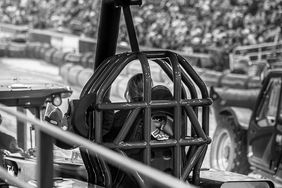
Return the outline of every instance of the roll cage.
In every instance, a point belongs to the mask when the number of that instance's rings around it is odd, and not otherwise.
[[[72,123],[76,128],[79,135],[86,136],[91,140],[104,145],[109,148],[117,150],[144,149],[144,157],[142,162],[149,165],[153,159],[151,155],[152,148],[173,148],[173,175],[184,180],[188,180],[188,176],[193,172],[191,183],[199,182],[199,172],[207,147],[210,142],[210,138],[206,134],[208,133],[209,115],[209,106],[212,102],[208,95],[205,85],[185,59],[172,52],[166,51],[159,51],[157,52],[146,52],[126,53],[114,56],[104,61],[108,61],[99,67],[84,88],[80,100],[75,108],[72,120]],[[139,60],[142,67],[144,78],[144,100],[137,103],[107,103],[103,102],[103,98],[107,95],[110,85],[128,63],[135,59]],[[155,140],[151,140],[151,134],[150,130],[151,122],[151,109],[159,107],[170,107],[174,109],[174,138],[166,141],[159,142]],[[170,101],[151,101],[151,77],[148,59],[153,59],[154,62],[158,63],[174,82],[174,98]],[[127,120],[112,143],[104,143],[102,139],[102,130],[103,126],[102,117],[102,113],[106,110],[132,110]],[[142,111],[145,113],[143,119],[144,123],[143,129],[144,139],[137,142],[128,142],[124,140],[128,134],[136,117]],[[83,160],[91,166],[93,157],[86,154]],[[94,117],[94,121],[90,120],[84,115],[89,112],[90,106]],[[106,175],[99,174],[104,177],[110,177],[110,173],[105,166],[101,172],[106,172]],[[182,156],[185,146],[191,146],[184,159]],[[198,120],[199,114],[197,109],[202,106],[201,124]],[[201,92],[202,98],[199,98],[194,84],[197,85]],[[191,98],[186,97],[185,87],[189,89]],[[188,117],[191,122],[191,127],[189,127],[184,117]],[[186,133],[192,126],[192,134],[188,136]],[[92,183],[99,184],[95,177]],[[106,180],[102,183],[106,184]]]
[[[74,113],[72,115],[72,123],[78,134],[105,146],[109,148],[121,151],[139,148],[144,149],[143,158],[142,162],[150,166],[152,160],[151,151],[155,148],[173,148],[173,153],[172,157],[173,165],[173,175],[185,181],[188,180],[194,184],[200,184],[200,168],[202,164],[207,147],[211,140],[208,136],[209,124],[209,106],[212,102],[208,95],[208,92],[205,84],[191,66],[184,58],[177,54],[169,51],[150,51],[140,52],[133,24],[130,10],[130,6],[138,4],[141,5],[142,1],[112,1],[107,0],[102,2],[102,6],[99,27],[94,73],[83,89],[80,96],[80,100],[76,102]],[[108,96],[111,84],[123,69],[133,60],[139,60],[142,68],[142,72],[144,76],[144,100],[138,103],[104,103],[104,98]],[[170,107],[174,109],[174,138],[167,141],[159,142],[151,139],[150,128],[151,124],[151,110],[158,107]],[[151,73],[149,63],[149,59],[158,64],[173,82],[173,89],[174,97],[172,101],[151,101]],[[102,139],[102,130],[103,126],[102,117],[103,111],[108,110],[131,110],[130,114],[113,143],[104,143]],[[90,183],[101,185],[107,187],[111,187],[111,173],[108,169],[106,164],[103,160],[92,155],[88,154],[87,150],[82,150],[82,156],[86,166],[95,166],[97,161],[101,161],[102,167],[98,170],[98,174],[91,169],[87,169]],[[123,11],[127,28],[132,52],[114,55],[116,45],[121,7]],[[127,142],[124,140],[132,126],[135,118],[143,111],[143,118],[144,124],[143,129],[144,139],[137,142]],[[199,124],[199,107],[202,107],[201,122]],[[192,125],[189,127],[186,121],[187,116]],[[188,151],[183,158],[184,149],[188,146]],[[188,88],[190,96],[188,98],[185,88]],[[198,97],[197,88],[201,94],[201,98]],[[85,116],[85,114],[92,114],[92,118]],[[190,128],[191,135],[186,134]]]

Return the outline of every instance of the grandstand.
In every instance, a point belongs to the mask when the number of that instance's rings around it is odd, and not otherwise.
[[[282,4],[281,0],[270,0],[260,1],[254,0],[246,1],[232,0],[228,1],[216,0],[185,1],[181,0],[173,1],[168,1],[164,0],[160,1],[144,0],[141,11],[133,11],[134,19],[140,44],[147,47],[164,48],[183,51],[187,50],[191,50],[191,45],[196,51],[202,50],[208,46],[214,46],[230,50],[237,46],[256,44],[267,42],[277,38],[280,28],[282,9]],[[84,0],[59,1],[53,0],[18,0],[16,1],[4,0],[0,2],[1,10],[0,12],[1,18],[0,22],[18,25],[28,25],[32,28],[45,29],[53,29],[64,32],[96,38],[100,4],[98,0],[94,1]],[[119,41],[127,43],[125,24],[122,21]]]
[[[162,48],[176,51],[184,57],[195,67],[197,72],[208,86],[220,86],[237,87],[247,89],[260,87],[260,81],[256,74],[255,77],[245,74],[230,74],[229,68],[234,69],[237,59],[244,58],[250,61],[246,65],[251,65],[268,57],[275,50],[280,55],[281,45],[279,41],[280,35],[280,12],[282,5],[281,1],[266,1],[260,2],[254,1],[243,2],[234,0],[226,1],[214,0],[186,1],[182,0],[172,1],[148,1],[143,2],[141,11],[134,11],[134,20],[142,50],[156,50]],[[60,67],[60,74],[67,82],[74,86],[83,87],[93,73],[94,62],[97,43],[97,29],[100,5],[98,0],[94,3],[90,0],[75,0],[67,1],[47,0],[43,1],[35,0],[26,0],[10,1],[0,1],[2,18],[0,28],[0,32],[5,40],[0,46],[0,57],[11,57],[40,59]],[[128,78],[138,68],[132,63],[121,73],[122,78],[117,79],[117,84],[112,88],[117,97],[123,97],[123,89]],[[124,21],[121,21],[120,28],[119,42],[116,53],[129,51],[129,44]],[[158,67],[152,67],[153,79],[170,87],[166,77],[159,72]],[[261,22],[265,23],[265,28],[261,29]],[[17,13],[13,16],[12,10]],[[269,34],[269,30],[274,31]],[[17,38],[21,38],[20,43]]]

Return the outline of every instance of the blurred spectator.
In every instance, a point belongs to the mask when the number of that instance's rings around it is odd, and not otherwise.
[[[133,7],[133,12],[135,24],[140,44],[149,47],[164,48],[184,51],[191,48],[204,50],[207,47],[224,49],[228,52],[238,45],[246,45],[255,44],[277,40],[277,34],[280,30],[282,19],[282,0],[220,0],[163,0],[159,1],[149,0],[143,0],[143,4],[141,8],[137,7]],[[74,34],[95,38],[97,33],[100,5],[100,0],[82,0],[1,0],[0,7],[1,22],[15,24],[28,24],[33,28],[40,28],[44,29],[49,28],[64,32],[70,32]],[[120,32],[119,41],[124,43],[128,43],[126,28],[122,20]]]

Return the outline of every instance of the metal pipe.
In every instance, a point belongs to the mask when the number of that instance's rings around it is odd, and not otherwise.
[[[206,135],[207,136],[209,136],[209,111],[210,111],[209,107],[205,106],[204,105],[202,112],[202,128]]]
[[[26,146],[27,140],[27,127],[26,123],[24,123],[20,121],[17,120],[17,138],[18,146],[23,149],[26,150],[27,148],[27,144]],[[17,107],[17,110],[23,113],[26,113],[26,109],[25,109],[21,107]],[[19,125],[19,124],[23,124],[24,125]]]
[[[112,58],[108,58],[108,60],[105,60],[103,64],[98,68],[100,69],[95,70],[95,74],[92,75],[84,86],[81,92],[80,97],[81,98],[88,93],[91,88],[91,87],[97,78],[98,77],[99,77],[101,73],[102,73],[109,63],[110,59],[111,61],[115,60],[115,59],[111,57]],[[116,58],[118,57],[117,55]]]
[[[195,83],[198,87],[201,92],[202,98],[208,98],[209,96],[209,94],[205,83],[204,82],[197,73],[191,65],[191,64],[188,63],[183,57],[178,55],[177,57],[178,57],[179,62],[181,65],[190,76]]]
[[[197,163],[198,160],[197,160],[200,156],[203,151],[205,146],[203,145],[198,147],[197,147],[196,151],[189,162],[189,164],[188,164],[184,167],[184,171],[181,177],[182,180],[186,180],[188,177],[193,168]],[[196,176],[196,174],[193,178],[196,178],[198,177],[194,177]]]
[[[134,25],[132,18],[131,12],[130,10],[130,6],[128,5],[124,6],[123,7],[124,18],[126,23],[130,44],[132,51],[137,52],[141,51],[139,49],[139,47],[138,42],[135,30]]]
[[[121,59],[122,58],[126,58],[126,54],[118,54],[120,55],[113,56],[106,59],[103,64],[99,66],[99,69],[95,70],[95,74],[92,75],[92,76],[87,83],[83,89],[81,93],[80,98],[86,95],[87,93],[92,92],[96,89],[93,88],[93,86],[98,84],[96,84],[97,82],[99,83],[100,78],[103,76],[107,69],[114,69],[114,67],[120,63],[118,63]]]
[[[53,163],[53,138],[49,135],[44,132],[40,131],[37,126],[35,129],[37,134],[36,139],[38,144],[37,147],[37,168],[36,170],[37,174],[38,184],[37,186],[41,188],[46,188],[53,187],[53,174],[54,170]],[[35,110],[36,118],[40,120],[40,107],[36,107]]]
[[[195,185],[199,185],[200,183],[200,170],[205,156],[207,151],[208,145],[205,145],[201,154],[198,161],[197,162],[193,170],[193,174],[197,174],[194,176],[193,177],[192,181]]]
[[[118,134],[114,140],[113,143],[117,145],[123,140],[124,140],[130,129],[134,122],[134,121],[141,110],[142,109],[138,108],[134,110],[133,110],[128,118],[128,119],[122,127]]]
[[[187,106],[187,105],[192,107],[203,106],[207,106],[212,104],[212,100],[209,98],[207,99],[182,99],[181,101],[177,102],[175,101],[159,100],[152,101],[149,105],[151,108],[168,108],[177,106],[179,104],[182,106]],[[137,108],[143,108],[148,107],[148,104],[144,102],[137,102],[129,104],[125,102],[116,102],[114,103],[105,103],[97,104],[97,108],[100,110],[109,110],[113,109],[118,110],[129,110]]]
[[[38,182],[38,186],[42,188],[54,187],[53,186],[53,174],[54,170],[53,163],[53,138],[47,134],[41,131],[37,127],[35,128],[36,134],[35,140],[36,138],[38,144],[36,146],[39,148],[36,150],[37,162],[37,167],[36,171]],[[41,119],[40,114],[40,107],[36,107],[35,110],[35,116],[37,119]]]
[[[190,120],[195,131],[197,135],[205,140],[209,139],[207,137],[207,136],[201,127],[201,126],[194,111],[193,111],[192,107],[187,105],[188,106],[184,106],[186,107],[184,108]]]
[[[119,30],[119,25],[121,10],[121,8],[115,6],[114,0],[103,0],[100,15],[99,25],[98,32],[97,43],[96,54],[95,59],[94,70],[101,64],[102,64],[103,60],[115,54],[118,36]]]
[[[181,108],[180,102],[181,100],[181,69],[177,61],[177,58],[175,54],[171,53],[170,53],[168,54],[170,59],[173,72],[173,76],[174,88],[173,87],[174,93],[174,100],[175,100],[177,104],[174,108],[174,137],[178,142],[181,138],[182,127]],[[174,175],[179,178],[180,178],[182,169],[182,164],[181,166],[182,161],[180,153],[181,153],[181,148],[179,142],[175,145],[174,150]]]
[[[147,106],[144,110],[144,120],[143,118],[144,126],[143,128],[144,132],[143,132],[145,143],[146,141],[147,146],[144,151],[143,156],[144,154],[144,160],[143,160],[145,164],[150,165],[151,163],[151,147],[149,143],[150,143],[151,139],[151,109],[149,105],[151,101],[151,93],[152,81],[149,63],[147,57],[143,54],[139,53],[138,56],[138,58],[140,61],[143,74],[143,82],[144,87],[143,89],[144,97],[144,101],[147,105]]]
[[[49,135],[42,131],[38,130],[38,136],[39,144],[36,146],[40,146],[37,149],[37,174],[38,184],[37,186],[41,188],[48,188],[53,187],[53,173],[54,169],[53,164],[53,138]]]
[[[148,178],[159,183],[164,186],[173,187],[183,188],[194,187],[194,186],[179,180],[171,176],[160,171],[145,165],[132,159],[126,158],[115,152],[111,150],[90,141],[75,134],[65,131],[46,122],[42,122],[36,119],[31,118],[27,117],[23,114],[15,111],[1,104],[0,105],[0,110],[17,117],[23,121],[31,122],[35,126],[39,128],[39,130],[44,132],[49,135],[55,138],[71,144],[79,145],[87,149],[93,154],[95,153],[112,164],[113,165],[118,165],[124,169],[130,171],[137,171]]]

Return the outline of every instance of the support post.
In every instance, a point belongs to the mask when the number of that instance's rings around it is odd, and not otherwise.
[[[53,170],[54,172],[53,163],[53,138],[47,134],[43,132],[42,132],[37,128],[36,127],[37,141],[36,147],[37,151],[37,187],[44,188],[49,188],[53,187]],[[40,107],[36,108],[36,116],[39,120],[40,116]]]
[[[94,70],[102,63],[102,61],[108,57],[115,55],[117,43],[119,28],[120,16],[121,12],[121,8],[115,6],[114,0],[103,0],[101,10],[99,24],[98,32],[98,36],[95,59]]]
[[[27,123],[19,120],[17,118],[17,140],[18,146],[24,150],[24,151],[27,150]],[[21,107],[17,107],[17,111],[26,114],[26,110],[25,109]]]

